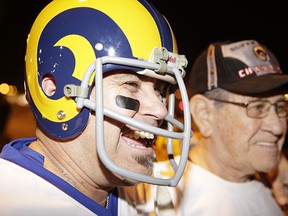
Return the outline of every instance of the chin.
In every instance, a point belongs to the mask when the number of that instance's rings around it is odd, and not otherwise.
[[[133,186],[139,183],[140,182],[132,179],[125,178],[124,180],[123,178],[123,183],[124,185],[122,186]]]

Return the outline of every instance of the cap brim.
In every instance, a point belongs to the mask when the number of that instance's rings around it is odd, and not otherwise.
[[[278,92],[284,93],[288,93],[288,75],[280,74],[268,74],[266,75],[260,76],[256,76],[249,78],[244,79],[238,82],[230,83],[225,84],[220,86],[219,87],[235,93],[249,95],[258,95],[268,93]]]

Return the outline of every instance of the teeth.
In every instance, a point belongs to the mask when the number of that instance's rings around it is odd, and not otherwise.
[[[154,134],[148,133],[150,132],[138,131],[130,131],[129,135],[128,133],[127,135],[131,138],[140,139],[138,138],[146,139],[144,138],[149,139],[154,139]]]

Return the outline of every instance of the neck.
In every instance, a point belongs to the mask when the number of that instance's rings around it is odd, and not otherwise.
[[[39,140],[37,140],[29,145],[29,149],[30,148],[36,151],[44,156],[44,168],[45,168],[59,177],[93,200],[103,206],[107,205],[107,198],[110,193],[105,190],[95,184],[80,168],[69,156],[63,148],[59,145],[54,143],[46,145]]]
[[[240,170],[233,169],[230,164],[231,164],[231,160],[228,164],[227,160],[223,160],[223,156],[221,159],[219,155],[214,155],[210,153],[210,151],[206,149],[208,148],[203,148],[199,142],[197,145],[190,150],[189,155],[189,160],[194,163],[210,172],[215,175],[220,177],[225,180],[233,182],[243,182],[250,181],[251,179],[251,174],[244,173]]]

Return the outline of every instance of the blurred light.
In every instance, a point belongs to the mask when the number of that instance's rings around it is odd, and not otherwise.
[[[8,85],[7,83],[4,83],[0,84],[0,93],[7,96],[13,96],[17,95],[18,89],[17,91],[17,87],[13,85]]]
[[[13,85],[9,85],[9,92],[8,90],[7,96],[13,96],[17,95],[18,89],[17,91],[17,87]]]
[[[183,101],[181,100],[178,105],[179,109],[183,111]]]
[[[28,105],[28,101],[26,99],[26,95],[24,94],[22,94],[18,96],[17,101],[16,103],[18,103],[16,104],[22,107],[27,106]]]
[[[175,96],[177,99],[181,99],[181,97],[180,90],[178,88],[175,92]]]
[[[7,83],[4,83],[0,84],[0,93],[5,94],[3,95],[7,95],[7,94],[9,91],[9,85]]]

